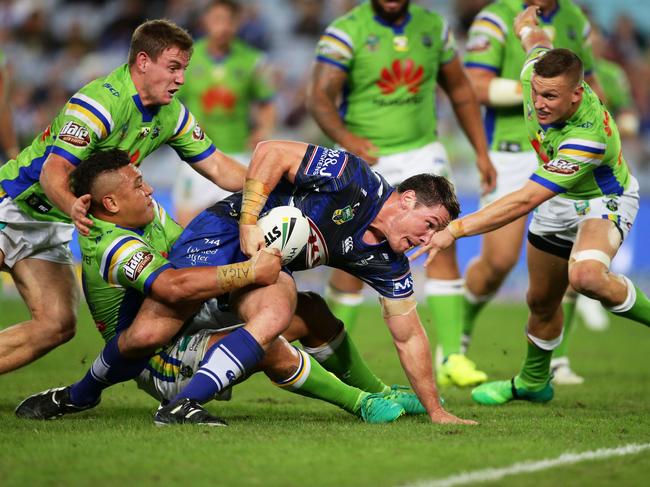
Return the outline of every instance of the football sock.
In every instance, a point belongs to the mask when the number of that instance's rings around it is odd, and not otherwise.
[[[515,378],[515,387],[523,387],[531,391],[535,391],[540,390],[545,387],[550,378],[550,362],[552,357],[553,347],[557,345],[561,340],[561,336],[555,340],[547,341],[536,338],[529,335],[529,340],[527,344],[527,354],[520,372]],[[543,349],[539,345],[544,347]]]
[[[348,330],[352,331],[356,326],[359,312],[364,299],[362,293],[349,293],[338,291],[328,285],[326,289],[326,300],[329,307],[332,312],[338,319],[342,321]]]
[[[647,296],[638,286],[634,285],[630,279],[625,276],[620,276],[626,281],[628,293],[624,302],[619,305],[613,307],[607,308],[612,313],[634,320],[647,326],[650,326],[650,301]]]
[[[202,403],[210,400],[215,395],[232,384],[252,370],[263,357],[264,351],[250,333],[243,328],[239,328],[212,345],[207,351],[197,370],[190,381],[180,393],[172,399],[171,403],[175,403],[184,398],[194,399]]]
[[[576,305],[576,300],[577,296],[575,294],[565,295],[562,300],[563,320],[563,339],[559,346],[553,351],[553,357],[567,357],[569,337],[573,328]]]
[[[351,338],[343,327],[340,333],[329,342],[319,347],[309,347],[303,346],[304,351],[308,353],[313,357],[328,371],[347,384],[367,392],[384,392],[390,389],[387,385],[382,382],[370,369],[361,356]]]
[[[449,280],[427,279],[425,287],[429,312],[435,327],[438,343],[441,347],[444,358],[460,352],[461,344],[463,305],[463,279]]]
[[[121,354],[118,348],[118,342],[119,334],[108,341],[100,354],[95,360],[83,379],[71,386],[70,397],[73,403],[79,406],[92,404],[98,400],[103,390],[115,384],[136,378],[146,366],[151,357],[137,358],[128,358]]]
[[[471,336],[473,333],[478,315],[483,308],[492,300],[494,293],[482,296],[475,295],[466,288],[465,289],[463,304],[463,318],[462,331],[464,335]]]
[[[274,384],[283,389],[308,397],[322,400],[338,406],[353,414],[357,413],[363,398],[367,393],[344,383],[322,367],[313,357],[303,351],[298,349],[300,357],[300,364],[297,371],[291,376]]]

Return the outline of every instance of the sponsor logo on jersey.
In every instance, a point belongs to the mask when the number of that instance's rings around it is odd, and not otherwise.
[[[205,136],[204,132],[198,124],[196,124],[192,132],[192,138],[197,141],[199,141],[204,140]]]
[[[407,36],[403,35],[397,35],[393,37],[393,47],[395,51],[400,52],[407,52],[409,49],[409,41]]]
[[[413,94],[418,93],[424,74],[424,69],[422,65],[416,66],[412,59],[394,60],[391,66],[383,68],[380,73],[380,78],[377,84],[383,95],[393,94],[400,86],[406,86],[408,91]]]
[[[73,121],[68,121],[61,129],[58,136],[60,140],[77,147],[86,147],[90,142],[89,130],[85,126]]]
[[[393,281],[393,296],[402,296],[411,294],[413,290],[413,278],[410,272],[404,276]]]
[[[46,129],[42,133],[40,137],[41,142],[42,141],[45,141],[47,137],[49,137],[51,134],[51,125],[48,125]]]
[[[139,139],[143,139],[147,137],[151,131],[151,128],[149,127],[141,127],[138,136]]]
[[[329,177],[333,177],[337,178],[341,176],[348,161],[348,157],[347,153],[341,150],[330,149],[322,147],[318,147],[312,152],[310,160],[305,169],[304,173],[307,175]]]
[[[590,204],[588,200],[586,201],[578,201],[574,202],[574,207],[576,211],[576,214],[580,216],[584,216],[588,214],[590,211]]]
[[[332,220],[335,224],[340,225],[350,221],[354,218],[354,208],[350,205],[343,208],[335,210],[332,216]],[[358,202],[355,207],[359,205]]]
[[[430,48],[433,44],[431,36],[427,34],[423,34],[421,38],[422,45],[427,48]]]
[[[365,45],[368,50],[372,52],[376,51],[379,47],[380,40],[378,36],[373,34],[372,34],[367,37]]]
[[[155,126],[151,133],[151,139],[156,139],[160,134],[160,127],[156,126]]]
[[[235,107],[237,100],[235,93],[222,86],[216,86],[205,91],[201,96],[201,105],[204,112],[211,113],[216,107],[226,111],[232,111]]]
[[[114,88],[110,83],[104,83],[102,86],[108,90],[113,96],[119,97],[120,95],[119,91]]]
[[[467,43],[466,48],[468,52],[482,52],[488,50],[490,46],[489,38],[485,35],[472,35]]]
[[[351,251],[354,247],[353,238],[352,236],[348,236],[343,242],[342,244],[342,248],[343,254],[346,254]]]
[[[135,281],[146,267],[153,259],[153,254],[147,251],[138,251],[125,263],[123,267],[126,276],[130,281]]]
[[[47,213],[54,207],[36,194],[32,194],[26,199],[25,203],[38,213],[45,214]]]
[[[312,268],[321,265],[327,264],[329,257],[327,246],[324,237],[314,222],[307,216],[310,228],[310,233],[306,249],[306,268]]]
[[[574,174],[578,172],[580,168],[579,164],[567,161],[563,159],[553,159],[543,165],[544,170],[559,175],[566,176]]]

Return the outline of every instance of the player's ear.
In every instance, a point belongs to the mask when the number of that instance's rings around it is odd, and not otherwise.
[[[104,208],[108,213],[112,214],[116,214],[119,210],[119,206],[118,202],[113,193],[111,193],[104,196],[101,201]]]
[[[147,68],[147,64],[151,61],[148,55],[143,51],[141,51],[137,53],[135,63],[137,68],[140,73],[145,73]]]
[[[581,83],[574,91],[572,97],[572,102],[575,103],[579,102],[582,98],[582,97],[584,90],[584,89]]]
[[[417,202],[416,193],[412,190],[407,190],[400,194],[400,204],[403,209],[408,210],[412,210]]]

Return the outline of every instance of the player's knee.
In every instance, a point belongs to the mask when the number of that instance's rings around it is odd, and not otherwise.
[[[69,341],[75,336],[76,330],[76,313],[71,313],[64,316],[50,316],[44,319],[37,320],[37,326],[38,328],[37,333],[44,348],[51,349]]]
[[[579,293],[592,297],[597,296],[599,291],[605,284],[605,269],[601,263],[596,261],[581,261],[572,265],[569,271],[569,281],[572,287]]]
[[[530,313],[535,316],[544,321],[549,321],[556,311],[557,306],[547,298],[549,297],[544,294],[534,293],[528,292],[527,297],[527,303]]]
[[[166,333],[153,327],[130,327],[122,335],[119,346],[121,352],[129,356],[134,355],[134,356],[154,350],[163,346],[168,343],[171,337]]]
[[[497,278],[502,278],[509,274],[516,264],[518,259],[518,255],[510,255],[506,252],[502,253],[490,255],[487,259],[487,263],[490,268],[491,274]]]

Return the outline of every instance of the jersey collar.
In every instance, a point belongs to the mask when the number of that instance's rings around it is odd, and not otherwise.
[[[153,118],[160,110],[160,106],[148,107],[144,106],[131,77],[129,68],[128,64],[125,64],[126,77],[129,88],[129,93],[132,94],[132,98],[137,108],[142,115],[142,122],[151,122]]]
[[[399,35],[403,34],[406,27],[410,21],[412,16],[410,12],[407,12],[406,16],[402,23],[398,25],[397,24],[393,24],[383,19],[377,15],[374,15],[373,18],[376,22],[384,26],[392,29],[394,34]]]

